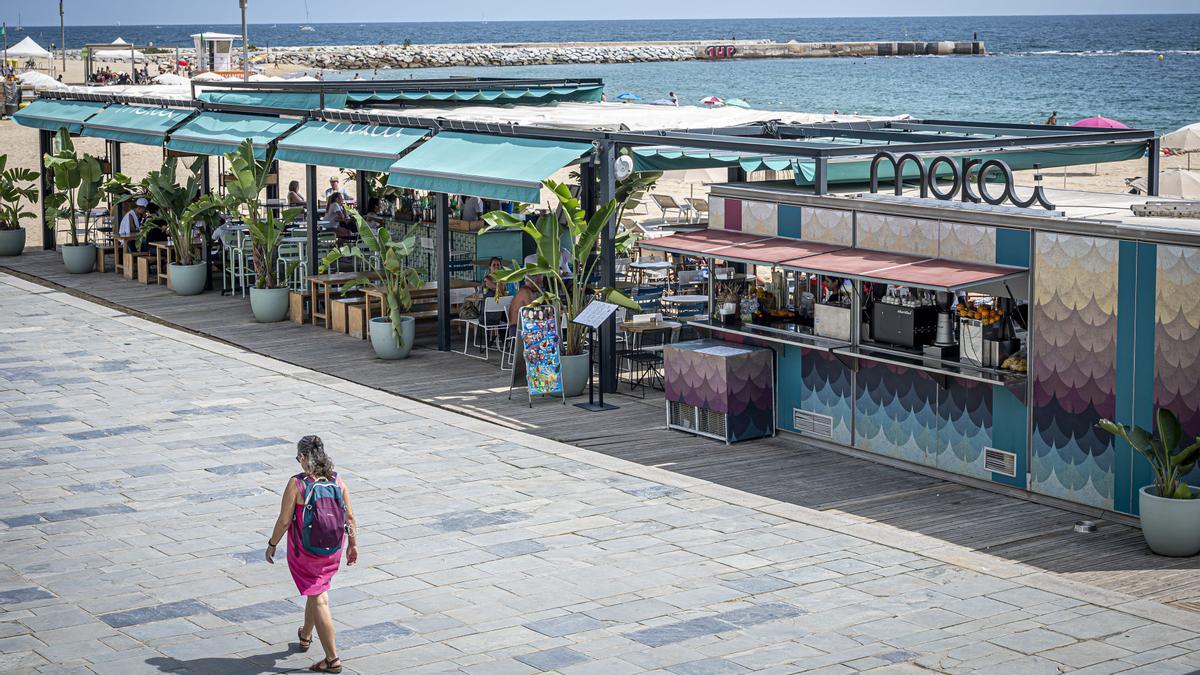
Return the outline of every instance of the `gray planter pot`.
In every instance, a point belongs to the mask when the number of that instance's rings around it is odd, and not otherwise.
[[[26,230],[22,228],[15,229],[0,229],[0,256],[10,257],[20,255],[23,251],[26,241]]]
[[[1152,551],[1160,555],[1176,557],[1192,556],[1200,552],[1200,499],[1183,500],[1163,498],[1157,495],[1157,491],[1152,485],[1141,489],[1139,495],[1139,511],[1144,538]],[[1196,486],[1190,486],[1194,494],[1200,489]]]
[[[96,246],[92,244],[84,244],[82,245],[64,245],[60,247],[64,265],[69,273],[76,274],[90,273],[94,270],[96,262]]]
[[[286,318],[289,306],[289,289],[285,287],[270,289],[250,288],[251,309],[255,318],[258,322],[279,322]]]
[[[565,396],[570,397],[581,395],[587,386],[590,354],[586,350],[583,354],[570,356],[566,355],[561,356],[562,383]]]
[[[369,335],[372,346],[378,358],[388,360],[395,360],[407,358],[412,348],[415,336],[415,320],[411,317],[401,317],[401,336],[404,344],[398,344],[392,329],[391,320],[387,317],[373,317],[369,323]]]
[[[203,263],[197,263],[186,265],[172,263],[168,264],[168,273],[172,288],[176,294],[185,296],[203,293],[207,279],[207,266]]]

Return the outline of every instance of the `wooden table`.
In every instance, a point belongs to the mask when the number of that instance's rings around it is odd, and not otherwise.
[[[384,293],[378,286],[370,286],[361,289],[366,300],[365,309],[365,317],[368,322],[374,315],[373,308],[378,300],[379,312],[378,316],[384,316]],[[414,305],[437,298],[437,288],[411,289],[410,294]],[[451,279],[450,289],[463,288],[474,288],[476,284],[460,279]]]
[[[310,320],[316,326],[317,319],[321,319],[326,328],[330,328],[330,317],[328,309],[333,288],[341,286],[360,278],[376,280],[381,277],[377,272],[342,272],[335,273],[312,275],[307,277],[310,287]]]
[[[159,242],[150,242],[150,246],[154,249],[154,253],[156,266],[156,276],[154,280],[156,284],[164,284],[171,288],[168,270],[168,266],[174,256],[173,242]]]

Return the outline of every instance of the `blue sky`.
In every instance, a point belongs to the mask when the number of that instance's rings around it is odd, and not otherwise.
[[[452,3],[433,3],[393,0],[308,0],[311,22],[429,21],[526,20],[701,18],[725,18],[736,8],[737,17],[953,16],[1001,13],[1005,14],[1200,13],[1200,0],[1017,0],[1000,3],[969,3],[958,0],[933,0],[899,4],[892,0],[855,0],[832,3],[782,3],[777,0],[742,0],[732,6],[727,0],[610,0],[603,2],[565,3],[558,0],[458,0]],[[153,24],[224,24],[240,22],[239,0],[65,0],[66,20],[70,25]],[[58,24],[58,3],[54,0],[0,0],[0,19],[15,25],[18,11],[25,26]],[[304,0],[249,0],[249,22],[304,22]]]

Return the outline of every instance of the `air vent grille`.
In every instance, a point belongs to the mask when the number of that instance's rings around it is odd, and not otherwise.
[[[833,417],[799,409],[793,409],[793,426],[796,431],[805,434],[826,439],[833,439]]]
[[[985,447],[985,469],[989,471],[1011,477],[1016,477],[1016,462],[1017,458],[1015,454],[1010,452],[1004,451],[989,447]]]
[[[701,408],[698,412],[699,424],[698,431],[723,438],[726,436],[726,417],[723,413],[719,413],[706,409]]]
[[[668,403],[669,424],[675,426],[690,430],[697,430],[697,420],[696,409],[694,406],[681,402],[672,401]]]

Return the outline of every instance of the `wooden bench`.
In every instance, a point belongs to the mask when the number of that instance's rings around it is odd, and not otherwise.
[[[366,301],[360,296],[344,297],[332,298],[327,309],[330,315],[332,331],[343,333],[348,333],[349,320],[348,315],[348,308],[353,305],[364,306]]]
[[[114,264],[113,269],[115,273],[125,275],[128,280],[134,278],[126,273],[126,258],[128,254],[128,244],[136,239],[136,236],[118,236],[114,237]]]
[[[291,291],[289,294],[289,318],[293,323],[302,324],[308,320],[309,304],[311,301],[311,294],[307,291]]]
[[[365,302],[361,303],[351,304],[347,306],[347,333],[352,337],[364,339],[368,336],[368,330],[365,316],[366,312]]]
[[[136,261],[137,271],[137,281],[145,285],[152,283],[158,284],[157,263],[151,253],[140,252],[133,255]]]

